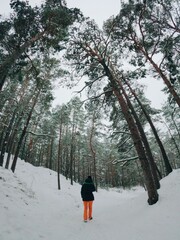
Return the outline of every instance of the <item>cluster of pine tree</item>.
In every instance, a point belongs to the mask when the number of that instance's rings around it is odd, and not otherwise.
[[[180,43],[180,7],[178,1],[128,1],[122,4],[118,15],[109,19],[104,23],[103,30],[99,29],[95,22],[84,18],[79,9],[67,9],[65,1],[55,0],[47,0],[39,7],[31,7],[26,1],[12,0],[11,5],[13,12],[8,19],[0,19],[0,144],[0,165],[15,170],[18,157],[37,166],[43,166],[57,171],[58,181],[58,186],[60,190],[60,173],[70,180],[72,185],[74,181],[81,183],[87,175],[93,175],[96,187],[131,187],[138,184],[143,185],[147,191],[149,204],[155,204],[158,200],[159,180],[180,166],[180,148],[179,144],[180,136],[180,110],[180,98],[179,94],[180,76],[179,61]],[[83,102],[76,96],[66,104],[61,104],[53,108],[53,89],[58,80],[62,86],[68,86],[77,81],[81,77],[85,77],[86,81],[83,90],[87,92],[87,100]],[[144,87],[138,83],[143,78],[155,83],[158,79],[164,83],[164,92],[169,97],[161,110],[153,109],[144,94]],[[157,124],[163,121],[163,130],[157,128]],[[66,62],[66,68],[63,67]]]

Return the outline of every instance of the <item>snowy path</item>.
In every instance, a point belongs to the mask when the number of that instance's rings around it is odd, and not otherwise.
[[[72,187],[62,176],[61,181],[62,190],[57,191],[56,174],[48,169],[34,167],[29,164],[20,161],[15,175],[5,169],[0,168],[0,226],[0,240],[97,240],[180,240],[180,209],[179,205],[180,193],[180,170],[175,171],[171,176],[163,180],[163,185],[161,189],[159,202],[152,207],[147,204],[147,196],[143,189],[138,189],[135,191],[120,191],[122,192],[99,190],[95,195],[95,200],[93,208],[93,213],[94,219],[87,223],[82,222],[83,207],[80,195],[80,185],[75,183]]]

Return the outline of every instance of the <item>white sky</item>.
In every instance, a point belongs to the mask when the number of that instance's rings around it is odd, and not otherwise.
[[[159,200],[155,205],[149,206],[147,202],[147,193],[142,187],[134,188],[130,190],[116,189],[109,189],[109,191],[101,189],[94,193],[95,199],[93,206],[93,220],[86,223],[83,222],[83,204],[80,194],[81,186],[78,184],[70,185],[70,180],[66,181],[65,177],[61,176],[61,191],[57,190],[57,173],[49,169],[40,167],[34,167],[30,164],[18,159],[15,175],[9,170],[0,167],[0,240],[112,240],[180,240],[180,206],[179,202],[180,196],[180,169],[175,170],[165,178],[161,180],[161,187],[158,191],[159,195]]]
[[[120,0],[67,0],[67,3],[69,7],[76,7],[81,9],[85,16],[88,16],[94,19],[99,26],[102,27],[103,21],[107,20],[110,16],[118,14],[118,13],[120,9]]]
[[[107,20],[110,16],[115,15],[119,12],[120,6],[120,0],[67,0],[67,3],[68,7],[75,7],[80,8],[84,15],[93,19],[95,19],[96,23],[101,27],[102,27],[103,21]],[[165,101],[166,97],[164,95],[161,90],[162,90],[164,86],[162,82],[162,81],[155,80],[151,80],[151,82],[147,80],[143,80],[142,83],[146,85],[147,85],[147,89],[145,90],[146,96],[151,102],[153,107],[161,108],[161,104]],[[54,104],[61,104],[68,101],[75,95],[74,92],[80,90],[83,86],[79,87],[77,86],[75,89],[71,90],[62,89],[55,90],[55,98]],[[9,6],[10,0],[0,0],[0,14],[8,14],[10,9]],[[29,0],[29,4],[37,5],[43,2],[42,0]]]
[[[101,28],[102,25],[104,20],[105,20],[110,17],[110,16],[115,15],[119,12],[120,6],[120,0],[67,0],[67,3],[68,7],[75,7],[80,8],[84,15],[88,17],[88,16],[96,20],[96,21]],[[0,13],[8,13],[10,9],[9,5],[10,1],[11,0],[0,0]],[[33,5],[38,5],[44,1],[40,0],[29,0],[29,3]]]

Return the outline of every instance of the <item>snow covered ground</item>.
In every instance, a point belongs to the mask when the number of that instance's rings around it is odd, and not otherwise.
[[[167,177],[161,181],[161,188],[159,191],[160,199],[157,204],[150,206],[147,203],[147,194],[142,188],[138,188],[131,190],[108,190],[99,190],[95,195],[93,214],[94,219],[88,223],[84,223],[82,219],[83,211],[83,207],[80,195],[81,186],[77,184],[72,185],[61,175],[61,190],[57,191],[57,174],[51,170],[40,167],[35,167],[23,161],[19,160],[15,174],[1,167],[0,170],[0,240],[112,240],[180,240],[180,170],[175,170]]]

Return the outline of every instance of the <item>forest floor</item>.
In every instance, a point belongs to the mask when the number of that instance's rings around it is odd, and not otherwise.
[[[83,206],[80,194],[81,185],[75,183],[72,185],[61,175],[61,190],[57,190],[57,174],[53,171],[40,167],[35,167],[19,159],[16,171],[14,174],[9,170],[0,167],[0,240],[98,240],[169,240],[180,240],[180,169],[174,171],[168,176],[161,181],[161,188],[159,191],[159,200],[155,205],[149,206],[147,202],[147,194],[141,186],[130,190],[114,189],[105,190],[99,189],[97,193],[95,191],[95,199],[93,207],[93,220],[86,223],[83,222]]]

